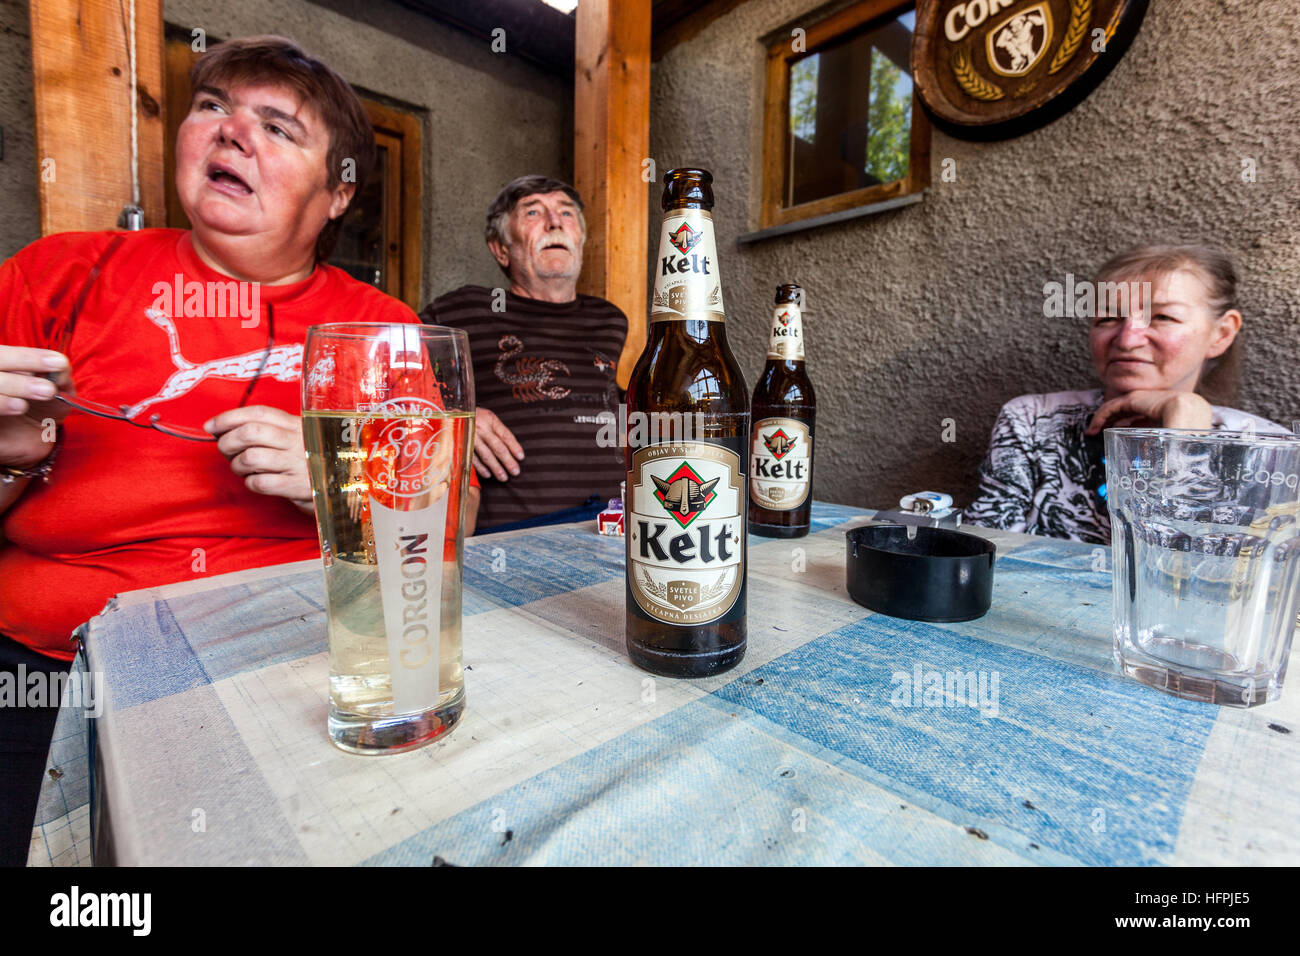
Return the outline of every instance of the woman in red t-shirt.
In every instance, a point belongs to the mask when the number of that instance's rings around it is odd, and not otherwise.
[[[299,413],[302,346],[307,325],[331,321],[418,322],[409,307],[325,264],[338,236],[342,217],[375,158],[373,132],[360,102],[343,78],[281,37],[251,37],[220,44],[198,61],[191,75],[193,99],[176,141],[176,192],[193,229],[59,234],[37,241],[0,266],[0,667],[0,679],[26,672],[64,670],[73,655],[70,633],[120,591],[319,556]],[[0,865],[24,862],[56,707],[0,707]],[[114,418],[84,413],[97,407]]]

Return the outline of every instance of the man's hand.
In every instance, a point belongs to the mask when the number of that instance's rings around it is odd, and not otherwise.
[[[1211,407],[1205,399],[1193,393],[1162,390],[1136,390],[1103,403],[1093,417],[1085,431],[1087,435],[1097,434],[1106,427],[1126,427],[1131,425],[1148,427],[1209,429],[1214,421]]]
[[[301,419],[282,410],[266,406],[248,406],[223,412],[206,423],[203,429],[218,437],[218,449],[229,460],[233,473],[244,477],[246,487],[255,493],[287,498],[301,511],[313,515],[312,490],[308,474]]]
[[[508,428],[504,425],[496,414],[486,408],[478,408],[476,414],[473,460],[474,466],[481,478],[493,477],[503,482],[508,480],[507,471],[512,475],[519,475],[518,461],[523,461],[524,451]]]
[[[29,468],[46,459],[54,448],[54,443],[45,440],[43,424],[48,418],[59,424],[70,412],[72,407],[53,398],[57,391],[73,392],[68,358],[60,353],[43,349],[9,346],[0,346],[0,464],[21,468]],[[54,374],[54,382],[43,376]]]

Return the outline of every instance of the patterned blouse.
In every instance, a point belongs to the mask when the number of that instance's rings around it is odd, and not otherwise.
[[[994,425],[987,455],[979,470],[980,485],[977,499],[964,510],[965,521],[980,526],[1100,544],[1110,544],[1110,518],[1098,490],[1105,480],[1101,437],[1085,438],[1084,429],[1104,400],[1101,389],[1020,396],[1004,404]],[[1280,426],[1260,417],[1229,408],[1213,406],[1213,428],[1239,430],[1252,421],[1257,432],[1288,432]]]

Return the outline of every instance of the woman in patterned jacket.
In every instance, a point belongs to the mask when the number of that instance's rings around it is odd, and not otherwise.
[[[1121,283],[1140,294],[1130,297],[1130,308],[1108,309],[1107,296],[1096,294],[1097,306],[1090,325],[1089,344],[1102,389],[1019,396],[1003,406],[993,428],[988,454],[980,469],[979,497],[964,511],[969,524],[1108,545],[1110,538],[1109,516],[1098,490],[1104,481],[1100,433],[1107,427],[1141,426],[1240,430],[1250,424],[1259,432],[1286,432],[1282,427],[1254,415],[1210,403],[1223,379],[1230,377],[1239,359],[1236,339],[1243,322],[1236,301],[1237,274],[1233,263],[1224,253],[1198,246],[1147,245],[1123,252],[1102,265],[1096,283]]]

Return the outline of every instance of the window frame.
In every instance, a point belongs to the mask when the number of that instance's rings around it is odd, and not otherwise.
[[[422,246],[422,123],[417,115],[379,103],[358,91],[358,95],[375,131],[376,145],[387,148],[385,207],[385,292],[403,301],[414,310],[418,310],[421,291],[423,255]]]
[[[795,52],[788,31],[771,41],[768,47],[765,73],[766,91],[764,113],[763,155],[763,184],[760,222],[763,229],[781,226],[920,193],[930,185],[930,155],[931,125],[919,98],[914,76],[911,118],[911,137],[907,177],[889,183],[877,184],[790,206],[783,205],[783,194],[788,175],[789,152],[787,146],[789,124],[790,68],[792,63],[833,44],[874,21],[883,21],[897,16],[916,6],[912,0],[862,0],[824,19],[807,28],[803,50]]]

